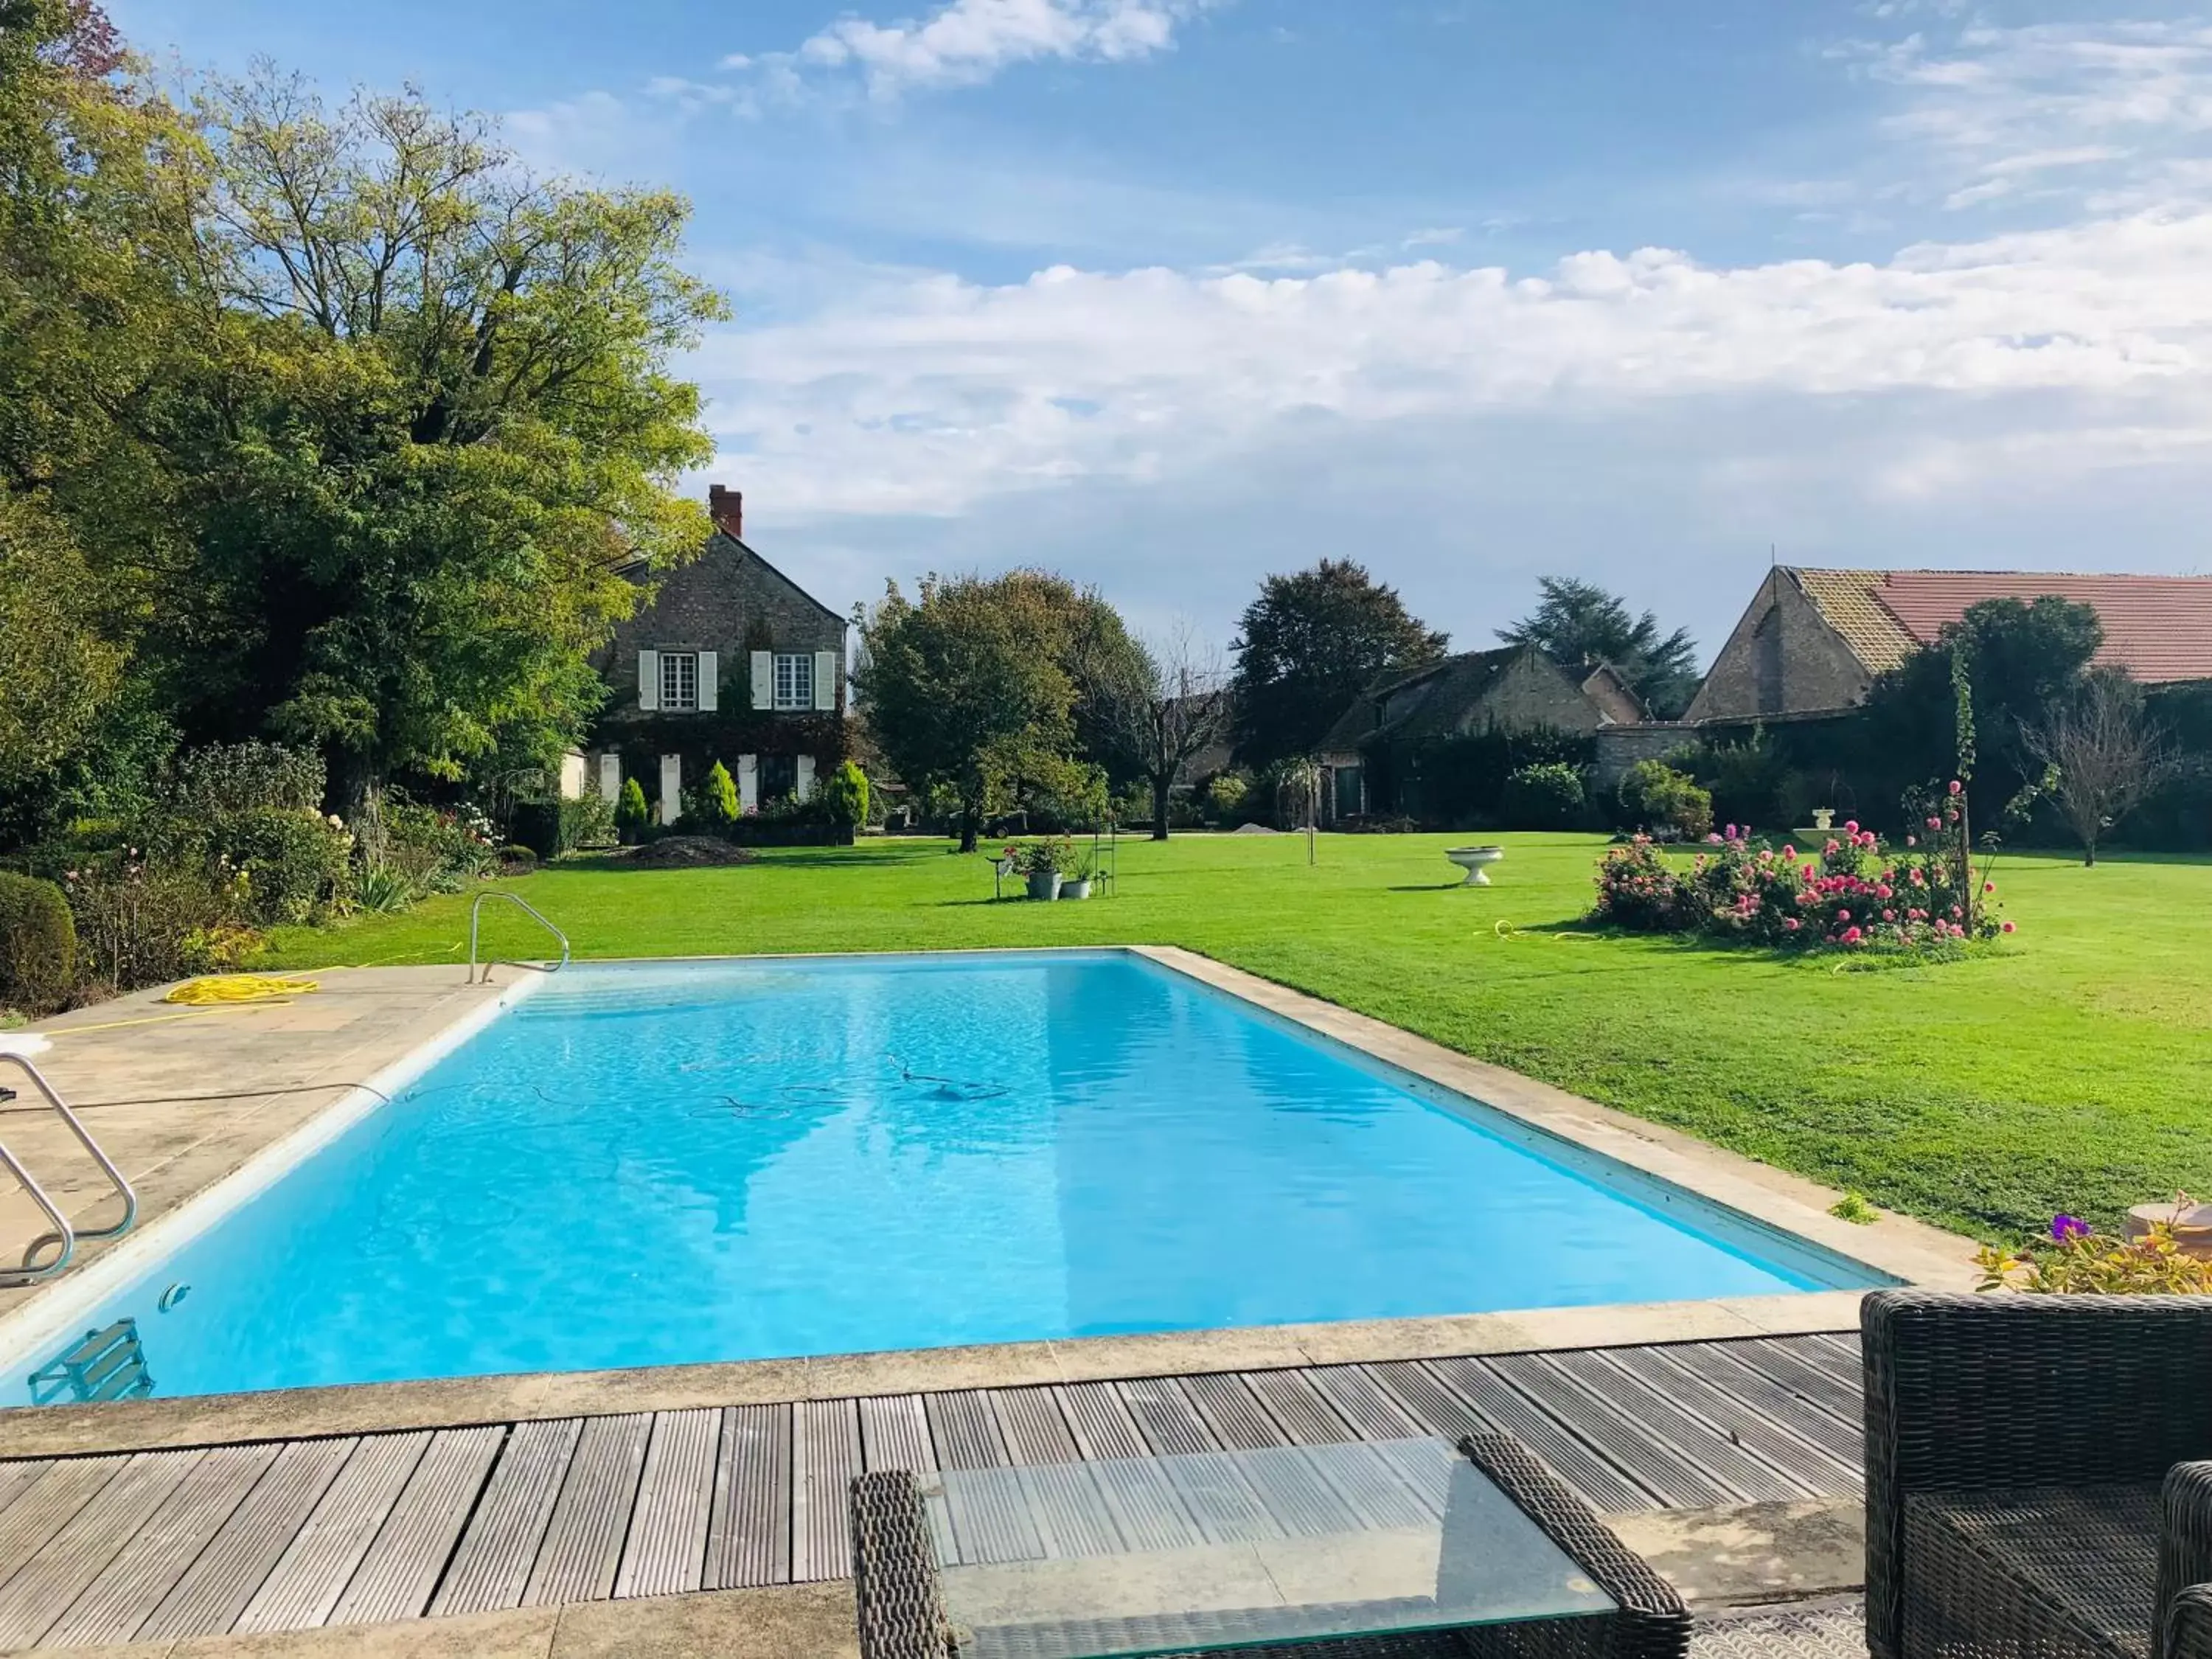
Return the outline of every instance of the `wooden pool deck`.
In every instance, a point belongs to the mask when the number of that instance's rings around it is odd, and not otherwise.
[[[1861,1389],[1856,1335],[1838,1334],[1407,1360],[677,1410],[0,1462],[0,1649],[82,1646],[418,1619],[848,1577],[848,1482],[865,1468],[1078,1466],[1036,1482],[1024,1512],[981,1520],[1018,1531],[1051,1516],[1054,1486],[1088,1460],[1501,1429],[1522,1439],[1599,1510],[1617,1515],[1854,1496],[1861,1490]],[[1274,1525],[1263,1493],[1173,1493],[1177,1522],[1201,1536]]]

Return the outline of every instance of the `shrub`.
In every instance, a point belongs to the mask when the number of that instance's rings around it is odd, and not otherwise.
[[[173,761],[167,793],[172,807],[181,814],[205,819],[225,814],[268,809],[319,811],[326,775],[319,755],[266,742],[249,741],[235,744],[218,744],[182,752]]]
[[[1639,836],[1627,845],[1609,849],[1601,862],[1597,877],[1598,897],[1593,920],[1639,932],[1680,932],[1694,927],[1698,923],[1694,901],[1680,878],[1648,837]]]
[[[528,846],[511,844],[500,848],[499,860],[502,872],[509,874],[526,874],[534,871],[538,863],[538,854]]]
[[[1690,777],[1658,760],[1645,760],[1629,768],[1618,785],[1617,794],[1630,823],[1654,831],[1668,830],[1680,839],[1699,839],[1713,828],[1713,797]]]
[[[415,802],[398,788],[391,788],[371,805],[360,830],[364,862],[389,864],[405,873],[416,891],[457,892],[489,871],[497,858],[490,823],[482,811],[471,806],[447,809]]]
[[[595,793],[560,802],[558,850],[563,853],[582,848],[613,846],[617,840],[614,806]]]
[[[199,867],[151,866],[128,856],[68,872],[64,885],[76,926],[82,972],[117,993],[239,965],[261,942],[246,921],[249,879],[240,872],[216,877]]]
[[[848,829],[856,829],[868,821],[871,804],[871,786],[866,774],[857,763],[848,759],[842,763],[821,785],[818,792],[825,808],[837,823]]]
[[[389,865],[379,864],[364,866],[355,879],[355,904],[362,911],[377,914],[393,914],[407,910],[414,896],[414,887],[403,872]]]
[[[2076,1218],[2062,1214],[2052,1218],[2049,1241],[2025,1246],[2018,1254],[1994,1246],[1984,1246],[1976,1257],[1984,1276],[1978,1288],[1984,1291],[2011,1291],[2043,1294],[2212,1294],[2212,1261],[2186,1254],[2170,1220],[2153,1223],[2142,1239],[2115,1238],[2099,1234]],[[2177,1197],[2176,1212],[2185,1215],[2193,1206],[2185,1194]]]
[[[53,883],[0,871],[0,1006],[33,1014],[52,1011],[64,1003],[75,984],[77,951],[76,932],[66,895]]]
[[[1516,827],[1535,829],[1566,828],[1578,820],[1588,799],[1582,774],[1577,768],[1564,763],[1548,762],[1521,768],[1507,777],[1504,795],[1504,810],[1509,822]]]
[[[1884,850],[1878,837],[1851,822],[1828,840],[1817,858],[1802,856],[1793,844],[1778,849],[1747,840],[1731,824],[1685,868],[1668,862],[1646,836],[1610,850],[1600,864],[1595,919],[1645,931],[1702,931],[1715,936],[1795,949],[1824,946],[1942,951],[2012,929],[1990,902],[1974,903],[1961,882],[1977,880],[1953,832],[1899,854]],[[1940,812],[1929,823],[1941,829]]]
[[[1212,780],[1206,787],[1206,799],[1218,822],[1227,823],[1239,817],[1250,789],[1248,781],[1241,775],[1232,773],[1224,773]]]
[[[626,844],[633,844],[645,838],[653,827],[653,817],[641,786],[636,778],[631,777],[624,781],[615,811],[615,821],[620,840]]]
[[[690,811],[708,833],[726,833],[741,815],[736,785],[724,763],[718,759],[714,762],[696,787]]]
[[[226,814],[211,826],[210,836],[221,878],[222,861],[243,874],[247,884],[245,898],[248,919],[262,924],[307,922],[326,908],[349,900],[351,838],[342,829],[309,809],[264,807]]]

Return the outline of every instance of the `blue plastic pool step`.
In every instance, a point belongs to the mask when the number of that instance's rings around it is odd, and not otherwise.
[[[35,1404],[62,1401],[95,1403],[150,1395],[154,1387],[134,1319],[126,1317],[100,1330],[88,1332],[82,1341],[30,1376]]]

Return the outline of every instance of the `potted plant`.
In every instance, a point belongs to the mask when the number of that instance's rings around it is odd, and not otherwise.
[[[1086,899],[1090,896],[1093,877],[1092,860],[1087,853],[1074,857],[1060,886],[1059,896],[1063,899]]]
[[[1066,849],[1062,845],[1049,839],[1024,844],[1015,849],[1016,871],[1026,878],[1028,896],[1034,900],[1053,900],[1059,896]]]

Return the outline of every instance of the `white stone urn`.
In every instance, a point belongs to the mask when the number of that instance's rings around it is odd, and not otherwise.
[[[1445,854],[1449,860],[1466,870],[1466,878],[1461,885],[1491,885],[1485,866],[1496,862],[1505,854],[1503,846],[1486,845],[1464,847],[1447,849]]]
[[[1826,831],[1832,828],[1834,814],[1834,808],[1819,808],[1813,811],[1815,829],[1821,831]]]

